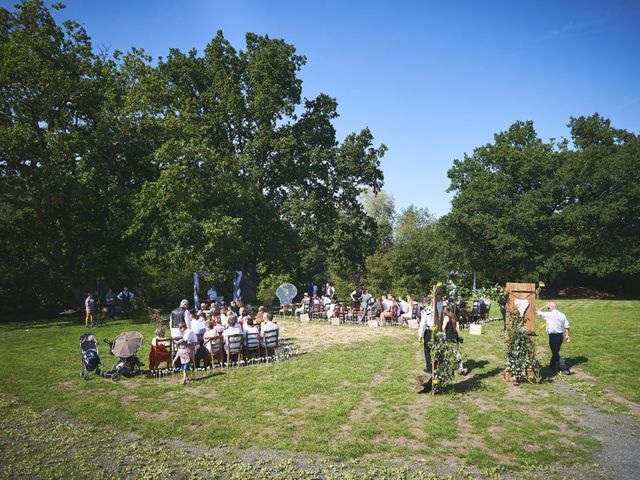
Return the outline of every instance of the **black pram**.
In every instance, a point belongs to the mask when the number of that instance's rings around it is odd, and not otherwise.
[[[85,333],[80,338],[80,345],[82,357],[82,368],[80,375],[83,379],[88,380],[89,378],[89,372],[94,371],[99,375],[100,371],[99,367],[100,363],[100,359],[98,349],[98,341],[96,336],[91,333]]]

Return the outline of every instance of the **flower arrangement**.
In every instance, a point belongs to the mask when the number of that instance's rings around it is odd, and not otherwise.
[[[538,383],[540,380],[540,372],[541,366],[535,354],[535,343],[529,331],[524,327],[525,317],[516,312],[510,313],[509,326],[507,331],[506,344],[506,371],[512,376],[514,380],[520,382],[527,381],[531,383]]]

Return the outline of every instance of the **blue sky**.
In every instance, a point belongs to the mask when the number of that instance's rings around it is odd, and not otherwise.
[[[611,119],[614,127],[640,132],[640,2],[539,1],[449,2],[423,1],[375,2],[303,1],[129,0],[66,0],[67,9],[54,14],[59,21],[71,17],[84,25],[96,45],[127,51],[132,46],[141,47],[154,57],[165,56],[169,48],[202,50],[220,28],[237,49],[244,46],[244,33],[249,31],[284,39],[309,59],[301,74],[304,96],[312,98],[322,91],[338,99],[340,116],[335,123],[340,138],[368,125],[378,142],[390,147],[382,162],[386,190],[395,197],[398,210],[411,204],[427,208],[439,217],[449,211],[451,194],[445,192],[449,184],[446,174],[454,159],[493,139],[493,134],[506,129],[516,120],[533,120],[542,139],[566,137],[569,117],[599,113]],[[0,5],[9,9],[14,2],[0,0]]]

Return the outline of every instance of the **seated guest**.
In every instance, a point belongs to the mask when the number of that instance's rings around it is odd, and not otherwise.
[[[395,318],[397,318],[398,305],[392,295],[388,295],[387,301],[385,310],[382,312],[380,317],[383,322],[387,323],[391,322]]]
[[[273,322],[273,314],[267,312],[264,316],[266,321],[262,325],[260,331],[261,343],[264,347],[264,337],[266,332],[279,329],[277,323]]]
[[[413,315],[413,305],[414,303],[412,297],[408,295],[407,300],[404,304],[403,312],[400,316],[401,324],[406,325],[408,325],[408,320],[411,320]]]
[[[248,321],[251,320],[253,326],[253,317],[252,319],[251,313],[248,309],[244,308],[243,314],[240,318],[240,322],[243,327],[244,328],[247,324]]]
[[[263,322],[264,309],[264,306],[260,306],[255,316],[254,323],[259,329],[259,325]]]
[[[228,325],[228,312],[231,312],[226,310],[221,310],[220,317],[220,322],[221,324],[225,329]]]
[[[171,361],[170,341],[160,341],[165,339],[165,331],[163,327],[160,327],[155,330],[155,336],[151,342],[151,350],[149,356],[149,368],[152,370],[158,369],[160,362]]]
[[[317,312],[321,310],[321,302],[317,295],[313,295],[309,307],[309,313]]]
[[[208,304],[203,302],[203,303],[200,304],[200,309],[196,312],[196,316],[199,317],[203,314],[206,316],[207,313],[210,313],[210,308]]]
[[[206,323],[206,330],[203,336],[204,344],[207,349],[211,354],[211,347],[209,341],[214,338],[222,336],[222,333],[215,329],[215,324],[212,320]]]
[[[229,308],[234,314],[238,315],[239,313],[240,308],[237,303],[236,301],[232,301]]]
[[[232,312],[228,312],[227,319],[228,326],[223,333],[224,345],[225,351],[228,351],[228,337],[231,335],[244,334],[242,326],[239,324],[237,316]]]
[[[302,299],[301,306],[297,308],[296,309],[294,313],[297,317],[298,316],[305,312],[308,312],[309,308],[310,300],[309,294],[305,292]]]
[[[330,297],[326,295],[325,294],[322,298],[322,304],[325,311],[327,311],[331,305],[332,303],[332,301]]]
[[[200,334],[204,334],[204,333],[206,329],[206,317],[204,313],[202,313],[198,316],[194,317],[191,323],[191,329],[196,335]]]
[[[408,302],[403,299],[401,297],[401,299],[398,303],[398,315],[401,316],[406,313],[408,312],[407,303]]]
[[[330,320],[339,316],[340,310],[340,305],[336,303],[330,303],[328,307],[326,308],[327,314],[327,319]]]
[[[258,345],[258,338],[253,338],[249,344],[249,334],[259,334],[259,330],[254,324],[253,319],[249,316],[246,321],[243,328],[245,337],[244,340],[247,348],[256,348]]]
[[[379,320],[380,319],[380,315],[384,309],[383,304],[383,300],[381,296],[380,298],[376,299],[370,309],[371,315],[375,320]]]

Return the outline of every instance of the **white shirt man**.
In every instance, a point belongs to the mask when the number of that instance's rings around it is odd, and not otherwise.
[[[333,300],[335,293],[335,289],[332,285],[328,284],[327,283],[326,291],[326,295],[332,300]]]
[[[244,332],[242,326],[238,323],[236,315],[229,315],[228,318],[228,327],[223,333],[225,351],[229,350],[228,349],[228,336],[233,335],[242,334],[244,337]]]
[[[266,321],[262,324],[260,332],[261,343],[264,347],[264,341],[265,333],[269,331],[278,330],[279,328],[277,324],[273,322],[273,316],[270,312],[264,315]]]
[[[328,310],[332,302],[331,298],[327,295],[325,295],[322,299],[323,306],[325,310]]]
[[[545,313],[542,309],[535,312],[540,316],[544,318],[546,322],[546,328],[549,338],[549,344],[552,354],[549,366],[552,368],[559,366],[563,374],[570,374],[569,369],[559,354],[563,339],[564,330],[566,329],[566,342],[570,341],[569,327],[569,322],[566,316],[558,310],[556,303],[550,302],[545,306],[549,311]]]

